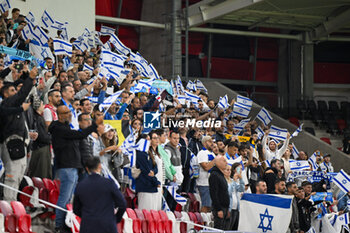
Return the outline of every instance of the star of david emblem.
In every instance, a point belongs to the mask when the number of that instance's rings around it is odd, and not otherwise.
[[[38,36],[41,38],[42,38],[42,35]]]
[[[239,109],[240,112],[243,112],[243,109]]]
[[[29,20],[32,22],[34,22],[34,19]]]
[[[301,163],[299,162],[296,163],[297,166],[301,166]]]
[[[114,56],[112,59],[113,62],[116,62],[117,60],[116,56],[115,58]]]
[[[277,135],[280,135],[282,133],[278,131],[277,130]]]
[[[61,44],[60,47],[61,48],[65,47]]]
[[[48,17],[45,17],[44,20],[47,21],[48,19]]]
[[[261,220],[259,225],[258,228],[262,229],[262,232],[272,231],[272,221],[274,217],[270,215],[269,215],[267,207],[264,213],[265,214],[260,214],[260,220]],[[265,226],[264,222],[265,218],[267,218],[268,222],[267,226]]]
[[[155,73],[152,72],[150,72],[149,75],[151,76]]]
[[[243,103],[246,103],[246,100],[243,100]]]
[[[341,221],[344,220],[344,217],[339,217],[340,222]]]
[[[29,30],[27,30],[26,33],[29,33]]]
[[[344,179],[343,181],[342,179],[342,183],[345,184],[348,182]]]

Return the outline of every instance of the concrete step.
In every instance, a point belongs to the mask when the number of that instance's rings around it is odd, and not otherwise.
[[[330,138],[332,136],[324,130],[316,129],[315,130],[315,136],[319,138],[324,137]]]

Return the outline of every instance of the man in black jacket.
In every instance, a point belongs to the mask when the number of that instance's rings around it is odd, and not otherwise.
[[[82,181],[78,183],[75,193],[73,204],[74,213],[82,218],[80,229],[80,232],[89,233],[104,232],[117,233],[116,223],[121,221],[124,212],[126,208],[126,201],[114,182],[112,180],[105,178],[100,175],[102,169],[100,159],[97,157],[90,157],[86,162],[86,167],[89,172],[89,176]],[[115,208],[118,208],[117,214],[115,214]]]
[[[79,148],[79,142],[93,132],[96,132],[97,124],[103,124],[103,118],[99,118],[88,127],[79,131],[70,129],[70,123],[72,119],[72,113],[68,107],[64,105],[62,105],[57,108],[58,120],[51,123],[49,127],[49,131],[52,136],[52,141],[55,157],[55,163],[57,170],[58,177],[61,181],[59,197],[56,205],[66,209],[66,204],[68,204],[72,196],[78,180],[78,170],[83,168],[81,160],[81,154]],[[64,228],[65,212],[56,209],[56,227],[58,231]]]
[[[227,160],[222,156],[217,156],[215,159],[215,165],[212,169],[209,179],[209,187],[210,195],[212,202],[212,212],[214,216],[214,228],[225,230],[228,230],[230,221],[230,212],[229,208],[230,200],[228,193],[228,185],[223,173],[223,172],[227,165]]]
[[[275,190],[275,183],[277,179],[278,172],[281,168],[281,164],[279,160],[278,159],[274,159],[270,161],[271,167],[267,168],[264,173],[263,180],[266,182],[267,186],[267,193],[268,193],[272,194]]]
[[[18,189],[20,183],[23,177],[27,164],[27,160],[26,156],[27,152],[27,147],[29,143],[28,128],[27,129],[24,112],[18,112],[17,114],[7,115],[2,118],[1,124],[2,128],[0,133],[1,153],[1,157],[3,160],[6,173],[4,183],[9,186]],[[33,68],[30,72],[23,72],[21,77],[24,81],[22,88],[17,92],[13,84],[6,84],[1,89],[1,96],[4,98],[1,104],[2,108],[20,107],[23,103],[32,89],[34,80],[36,77],[38,72],[37,68]],[[4,189],[4,200],[9,201],[13,201],[17,200],[17,192],[8,189]],[[10,149],[16,153],[9,153],[9,149],[9,145],[14,145]]]

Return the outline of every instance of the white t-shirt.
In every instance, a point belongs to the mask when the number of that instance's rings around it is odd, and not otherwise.
[[[51,110],[49,108],[45,108],[43,112],[43,117],[45,121],[49,121],[52,122],[53,120],[53,118]]]
[[[208,177],[209,179],[210,174],[209,172],[204,170],[202,166],[199,164],[206,162],[210,162],[209,160],[209,156],[207,156],[211,154],[215,159],[215,154],[205,149],[200,150],[197,155],[199,167],[200,167],[199,174],[199,176],[196,183],[200,186],[209,186]]]

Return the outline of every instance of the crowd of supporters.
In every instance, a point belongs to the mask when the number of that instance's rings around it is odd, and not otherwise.
[[[269,137],[269,127],[265,126],[258,120],[250,120],[242,130],[234,128],[244,118],[232,115],[232,108],[235,101],[232,95],[228,98],[233,99],[227,109],[217,107],[217,101],[210,98],[205,89],[187,90],[200,97],[197,104],[181,102],[176,94],[165,104],[149,91],[133,93],[133,88],[142,78],[138,69],[129,58],[125,60],[124,67],[130,69],[123,82],[119,84],[114,79],[98,78],[101,47],[92,48],[83,52],[73,47],[70,67],[64,67],[63,55],[56,56],[56,62],[51,58],[45,58],[45,67],[33,68],[25,61],[12,60],[12,64],[4,64],[5,54],[0,59],[0,84],[1,92],[0,119],[0,151],[5,170],[3,178],[5,184],[18,189],[24,175],[61,180],[60,196],[57,205],[64,208],[72,199],[77,182],[86,177],[85,163],[90,156],[100,157],[102,165],[111,172],[120,185],[122,191],[127,187],[136,191],[138,199],[138,208],[161,210],[165,199],[170,209],[174,210],[177,200],[170,195],[164,197],[168,186],[175,186],[178,193],[199,193],[202,212],[213,212],[216,228],[228,230],[238,230],[240,197],[244,193],[293,195],[293,213],[289,232],[307,232],[311,226],[312,219],[318,216],[320,209],[310,198],[316,192],[325,192],[332,188],[334,201],[345,194],[329,184],[327,180],[312,183],[308,181],[308,177],[300,177],[293,180],[288,179],[291,173],[290,160],[306,161],[314,154],[316,165],[306,169],[330,173],[334,172],[331,162],[331,155],[316,151],[312,155],[300,150],[298,154],[292,153],[293,149],[288,132],[286,141],[276,141]],[[28,41],[23,40],[21,32],[26,22],[18,9],[13,9],[11,17],[2,13],[0,24],[0,43],[6,47],[18,42],[17,49],[28,50]],[[160,103],[165,107],[161,113],[161,123],[166,122],[193,119],[200,121],[215,119],[219,126],[195,127],[162,127],[148,131],[144,129],[144,112],[157,111]],[[149,150],[135,149],[132,157],[121,144],[130,135],[136,136],[135,144],[143,140],[149,141]],[[346,210],[347,196],[338,201],[324,203],[328,213]],[[9,201],[17,199],[16,192],[8,189],[3,189],[3,199]],[[123,89],[118,99],[107,107],[103,104],[107,97]],[[57,210],[56,227],[61,230],[64,226],[64,212]],[[119,133],[111,124],[103,124],[101,119],[120,121]],[[265,134],[260,136],[256,130],[260,124]],[[86,63],[94,69],[92,71],[84,69]],[[52,38],[48,44],[53,53]],[[169,82],[165,77],[162,81]]]

